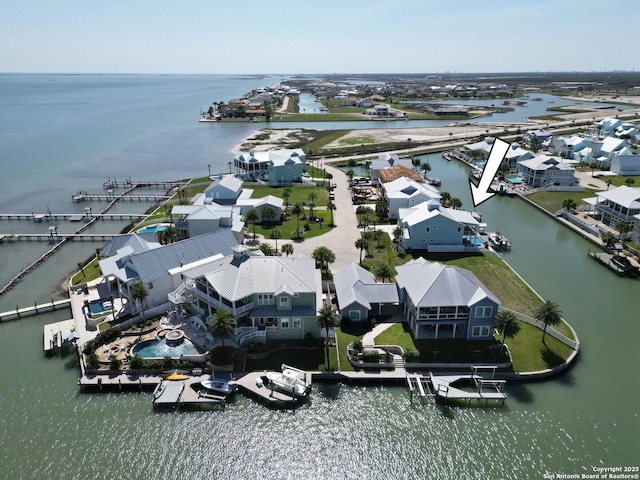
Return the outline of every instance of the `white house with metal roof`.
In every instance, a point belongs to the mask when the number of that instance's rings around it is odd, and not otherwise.
[[[147,308],[156,307],[163,305],[168,306],[168,294],[176,289],[182,281],[177,273],[172,275],[171,271],[179,267],[220,254],[228,254],[234,246],[239,245],[231,229],[225,229],[212,233],[202,235],[137,253],[129,246],[118,250],[116,254],[99,261],[101,272],[110,284],[115,281],[118,294],[122,299],[127,300],[132,313],[139,313],[142,305],[137,305],[132,301],[131,290],[136,283],[143,283],[149,294],[145,302]]]
[[[606,225],[613,226],[619,221],[627,222],[630,230],[634,230],[635,225],[638,221],[637,217],[640,213],[640,188],[634,188],[626,186],[621,186],[610,190],[598,192],[596,197],[586,198],[583,201],[592,206],[601,217],[602,222]]]
[[[383,153],[379,154],[378,158],[371,161],[370,168],[370,179],[372,184],[376,184],[380,183],[380,171],[400,165],[409,169],[413,169],[413,165],[410,158],[400,158],[394,154]]]
[[[213,182],[205,191],[205,203],[213,202],[222,205],[234,204],[241,195],[243,182],[232,175],[225,175],[220,179]]]
[[[456,338],[471,340],[488,340],[493,337],[494,321],[500,302],[495,296],[472,272],[458,267],[445,265],[437,262],[429,262],[422,257],[396,267],[397,274],[396,279],[399,291],[399,300],[404,303],[404,311],[414,337],[418,339],[433,339]]]
[[[602,137],[613,136],[617,128],[622,125],[622,121],[616,118],[607,117],[596,123],[599,127],[599,136]]]
[[[385,305],[396,305],[399,300],[396,283],[378,283],[373,274],[355,263],[351,263],[334,275],[334,282],[339,309],[341,317],[353,321],[363,321],[371,316],[381,315]]]
[[[389,182],[383,184],[384,194],[388,202],[389,218],[398,218],[400,208],[410,208],[423,202],[430,201],[439,202],[441,197],[440,192],[434,187],[424,183],[420,183],[405,177],[401,177],[393,181]]]
[[[255,209],[260,214],[260,222],[263,222],[262,214],[265,208],[270,208],[275,212],[275,217],[271,219],[267,219],[267,221],[278,222],[281,220],[284,202],[283,198],[276,197],[272,195],[258,198],[242,198],[237,201],[236,205],[239,209],[241,215],[243,216],[251,209]]]
[[[250,340],[264,342],[268,340],[302,339],[309,335],[319,337],[321,333],[317,323],[317,314],[322,305],[321,273],[315,266],[315,260],[307,257],[281,257],[252,254],[245,246],[239,245],[232,249],[233,253],[190,269],[180,271],[183,281],[169,297],[174,304],[187,306],[203,318],[209,318],[219,309],[228,310],[236,320],[235,343],[242,344]]]
[[[476,234],[480,223],[470,212],[442,207],[438,202],[424,202],[411,208],[400,208],[398,226],[402,227],[403,233],[401,239],[404,249],[423,249],[432,252],[454,252],[477,251],[477,248],[466,241],[466,237]]]
[[[239,243],[242,243],[244,236],[244,222],[239,208],[229,205],[220,205],[216,203],[199,205],[176,205],[172,207],[171,214],[177,216],[174,221],[176,227],[180,232],[183,237],[193,237],[217,231],[226,228],[230,228]]]
[[[554,158],[543,155],[538,155],[533,158],[518,162],[519,173],[521,174],[525,183],[535,188],[546,188],[552,186],[573,186],[578,184],[575,178],[575,167]]]
[[[300,182],[306,165],[306,155],[302,149],[285,149],[265,151],[254,151],[238,153],[233,160],[234,165],[240,174],[253,181],[268,178],[270,186],[287,185],[293,182]]]

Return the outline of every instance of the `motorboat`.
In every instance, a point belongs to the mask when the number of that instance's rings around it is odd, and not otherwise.
[[[511,244],[509,240],[505,236],[499,232],[493,232],[488,234],[489,242],[494,249],[502,251],[503,250],[507,250],[511,249]]]
[[[237,384],[233,381],[229,381],[221,379],[212,378],[199,383],[207,390],[213,393],[224,395],[228,395],[232,393],[237,389]]]
[[[311,390],[311,382],[307,380],[307,375],[305,371],[283,364],[281,366],[281,372],[268,372],[263,378],[264,386],[270,389],[280,391],[296,397],[304,397],[308,396]]]

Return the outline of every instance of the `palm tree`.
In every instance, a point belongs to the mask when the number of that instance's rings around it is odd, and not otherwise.
[[[356,216],[358,217],[358,221],[359,225],[363,225],[363,221],[362,217],[369,211],[369,208],[363,205],[359,205],[356,209]]]
[[[284,198],[285,204],[285,210],[288,211],[289,203],[289,199],[292,193],[292,191],[290,187],[287,187],[283,190],[282,195],[283,200]]]
[[[315,201],[317,198],[317,194],[315,191],[311,191],[308,195],[307,200],[308,198],[308,205],[310,209],[310,217],[313,218],[313,209],[315,206]]]
[[[566,198],[568,199],[563,200],[562,207],[566,209],[569,213],[572,209],[573,211],[577,206],[576,202],[572,199],[570,198]]]
[[[403,230],[401,226],[396,226],[393,230],[392,234],[393,236],[393,241],[396,245],[396,249],[399,253],[399,250],[400,240],[403,234]]]
[[[375,212],[377,217],[382,220],[388,218],[388,203],[386,197],[385,198],[384,196],[379,198],[376,202],[375,208]]]
[[[349,184],[351,187],[353,180],[353,178],[355,174],[353,169],[349,169],[346,173],[349,179]]]
[[[221,339],[221,345],[224,346],[224,340],[232,335],[235,330],[235,320],[233,316],[229,311],[222,309],[218,309],[215,313],[209,320],[207,324],[208,329],[215,339]]]
[[[384,263],[377,263],[374,268],[375,272],[375,276],[383,281],[386,279],[391,280],[395,274],[395,269],[388,264]]]
[[[314,249],[311,256],[318,264],[319,262],[321,270],[328,271],[329,269],[329,264],[335,262],[335,254],[327,246],[321,246]]]
[[[629,231],[630,230],[629,225],[626,221],[620,220],[615,222],[614,227],[619,233],[620,231],[620,236],[621,240],[625,240],[626,236],[626,235]]]
[[[258,249],[266,256],[274,256],[275,252],[273,248],[270,244],[262,242],[259,246]]]
[[[286,254],[287,257],[294,252],[294,249],[292,244],[284,244],[281,249],[282,253]]]
[[[136,283],[131,290],[131,296],[134,301],[140,302],[141,306],[142,318],[143,323],[144,321],[145,305],[147,297],[149,296],[149,292],[143,283]]]
[[[263,208],[261,216],[262,216],[262,220],[268,222],[272,221],[276,216],[276,212],[273,208],[267,206],[267,207]]]
[[[461,200],[457,197],[453,197],[450,202],[450,204],[451,208],[456,209],[460,209],[462,206],[463,205]]]
[[[336,208],[335,204],[331,201],[328,201],[327,208],[328,211],[329,209],[331,222],[330,227],[333,227],[334,225],[334,213],[333,213]]]
[[[513,312],[509,311],[499,311],[495,318],[495,327],[499,333],[503,335],[502,343],[504,344],[506,338],[513,338],[520,332],[521,326]]]
[[[421,159],[418,157],[411,157],[411,161],[414,168],[415,168],[419,167],[421,163]]]
[[[548,300],[538,308],[535,313],[535,319],[544,323],[544,327],[542,339],[542,343],[544,344],[545,334],[546,336],[546,330],[548,325],[554,326],[560,324],[561,320],[561,311],[559,305],[552,301]]]
[[[441,203],[443,207],[447,207],[450,205],[451,199],[451,194],[448,192],[444,191],[442,192],[441,193]]]
[[[78,262],[77,265],[79,269],[82,273],[84,279],[86,276],[86,275],[83,268],[83,264],[82,262]]]
[[[367,250],[368,248],[368,241],[364,238],[359,238],[355,243],[355,247],[359,249],[360,251],[360,258],[359,262],[361,266],[362,264],[362,256],[363,250]]]
[[[255,226],[260,220],[260,215],[258,211],[254,208],[252,208],[245,213],[244,221],[253,225],[253,239],[255,240],[256,237]]]
[[[300,237],[300,227],[299,229],[300,216],[304,213],[304,209],[302,205],[298,202],[296,203],[295,203],[291,210],[291,213],[297,217],[297,228],[295,237]]]
[[[278,246],[277,241],[280,237],[281,239],[281,230],[277,229],[273,229],[270,234],[270,238],[274,240],[275,240],[275,253],[279,252],[278,251]]]
[[[614,234],[610,231],[606,231],[601,235],[601,239],[604,244],[605,244],[607,248],[612,248],[615,243],[616,238]]]
[[[325,329],[326,334],[325,341],[325,349],[327,365],[327,369],[330,370],[329,343],[329,330],[336,328],[339,324],[339,317],[335,314],[331,305],[323,305],[320,309],[318,313],[317,324],[321,329]]]
[[[427,173],[431,171],[431,167],[429,163],[427,162],[421,164],[420,168],[422,172],[424,177],[426,178]]]

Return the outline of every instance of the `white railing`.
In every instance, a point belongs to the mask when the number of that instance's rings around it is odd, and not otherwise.
[[[182,303],[186,303],[186,299],[185,292],[186,288],[184,284],[181,284],[177,289],[172,292],[168,294],[169,301],[175,305],[178,305]]]
[[[236,329],[236,342],[240,345],[254,338],[259,337],[266,337],[266,330],[260,330],[256,327],[240,327]]]

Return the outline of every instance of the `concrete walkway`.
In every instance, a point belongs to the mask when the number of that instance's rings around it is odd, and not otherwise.
[[[375,346],[375,337],[376,337],[387,329],[394,325],[396,323],[390,323],[384,322],[386,323],[381,323],[377,325],[369,332],[364,335],[362,339],[362,343],[364,348],[371,348]]]

